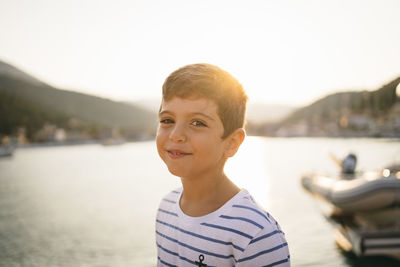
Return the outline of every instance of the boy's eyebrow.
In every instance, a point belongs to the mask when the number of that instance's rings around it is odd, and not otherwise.
[[[209,119],[214,121],[215,119],[212,117],[206,114],[199,112],[194,112],[190,114],[195,115],[200,115],[208,118]]]
[[[160,111],[159,114],[160,115],[161,115],[168,113],[172,113],[167,110],[162,110],[164,111]]]
[[[165,114],[169,114],[173,115],[173,112],[171,112],[167,110],[162,110],[164,111],[160,111],[158,115],[160,116]]]
[[[200,112],[193,112],[189,114],[192,115],[198,115],[203,116],[213,121],[214,121],[216,120],[212,117],[204,113]],[[166,114],[174,114],[173,112],[166,110],[162,110],[164,111],[159,112],[159,116]]]

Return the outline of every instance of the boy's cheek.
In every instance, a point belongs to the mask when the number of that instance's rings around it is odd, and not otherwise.
[[[156,146],[159,153],[163,150],[164,144],[165,146],[166,136],[165,131],[159,130],[158,132],[157,130],[156,139]]]
[[[161,134],[160,136],[159,132],[157,132],[156,137],[156,141],[157,149],[158,149],[161,143]]]
[[[160,126],[160,124],[157,129],[156,136],[156,141],[161,137],[163,129],[162,131],[162,128]]]
[[[164,160],[162,152],[162,146],[157,137],[156,141],[156,145],[158,154],[160,158],[164,161]]]

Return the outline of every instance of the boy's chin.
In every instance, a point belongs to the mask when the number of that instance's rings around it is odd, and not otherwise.
[[[182,171],[177,170],[172,168],[168,168],[169,172],[173,175],[175,176],[182,177]]]
[[[179,170],[171,168],[168,168],[168,169],[171,174],[180,178],[189,177],[190,175],[189,173],[184,170],[180,169]]]

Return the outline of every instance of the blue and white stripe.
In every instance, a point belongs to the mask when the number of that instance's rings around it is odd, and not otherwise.
[[[203,263],[209,266],[290,266],[290,259],[288,246],[283,233],[274,218],[257,205],[247,191],[243,190],[218,210],[206,216],[196,218],[187,216],[180,210],[179,201],[182,189],[173,191],[161,201],[156,220],[156,237],[158,253],[158,266],[196,266],[200,256],[204,257]]]

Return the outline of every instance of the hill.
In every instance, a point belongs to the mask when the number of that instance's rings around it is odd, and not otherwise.
[[[400,137],[400,99],[396,92],[400,82],[400,77],[373,91],[354,91],[342,92],[329,95],[305,107],[300,108],[296,110],[280,122],[267,125],[263,125],[257,129],[259,134],[275,136],[341,136],[392,137]]]
[[[47,125],[51,125],[55,128],[60,128],[77,133],[84,139],[99,138],[110,135],[110,131],[117,129],[119,133],[130,140],[139,136],[154,134],[156,126],[156,118],[155,114],[139,107],[129,104],[115,101],[81,93],[58,89],[40,81],[35,78],[4,62],[0,62],[0,135],[17,135],[22,129],[29,141],[38,141],[37,134]]]
[[[1,61],[0,62],[0,75],[7,77],[13,78],[17,80],[21,80],[26,81],[32,84],[42,84],[42,82],[34,77],[19,69],[5,62]]]

